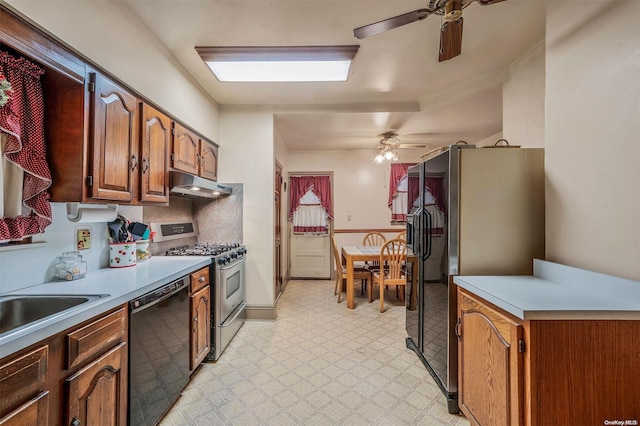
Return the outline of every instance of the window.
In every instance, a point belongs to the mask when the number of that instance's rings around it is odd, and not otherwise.
[[[409,167],[413,166],[413,163],[396,163],[391,164],[389,188],[389,192],[388,205],[391,211],[391,222],[406,222],[408,210],[408,178],[407,174]]]

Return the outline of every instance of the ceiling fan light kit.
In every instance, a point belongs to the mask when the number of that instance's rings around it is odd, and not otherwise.
[[[495,3],[499,3],[506,0],[427,0],[427,8],[420,9],[367,25],[354,29],[354,36],[359,39],[363,39],[370,36],[384,32],[418,21],[426,19],[429,16],[435,14],[442,16],[442,21],[440,35],[440,40],[439,61],[442,62],[451,59],[460,55],[462,50],[463,9],[470,5],[471,3],[476,2],[483,6],[491,5]]]

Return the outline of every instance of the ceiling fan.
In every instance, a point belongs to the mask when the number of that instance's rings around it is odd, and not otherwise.
[[[424,149],[430,146],[427,144],[410,144],[402,143],[398,138],[398,134],[391,131],[381,134],[382,138],[379,142],[377,156],[375,157],[375,161],[380,163],[386,160],[398,161],[399,157],[396,150],[406,148]]]
[[[354,29],[354,36],[359,39],[363,39],[370,36],[391,30],[410,23],[423,20],[433,14],[442,16],[442,22],[440,36],[440,40],[439,61],[442,62],[453,58],[461,54],[463,23],[462,10],[474,2],[484,6],[504,1],[506,0],[427,0],[427,8],[420,9]]]

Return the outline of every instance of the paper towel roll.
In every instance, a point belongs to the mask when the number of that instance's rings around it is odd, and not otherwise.
[[[110,222],[116,219],[118,211],[118,205],[114,204],[104,205],[92,205],[76,203],[66,203],[67,215],[68,220],[72,222]]]

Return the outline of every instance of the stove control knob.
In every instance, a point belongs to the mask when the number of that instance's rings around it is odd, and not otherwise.
[[[235,252],[230,253],[230,258],[232,259],[236,259],[238,257],[238,253],[234,251]]]

